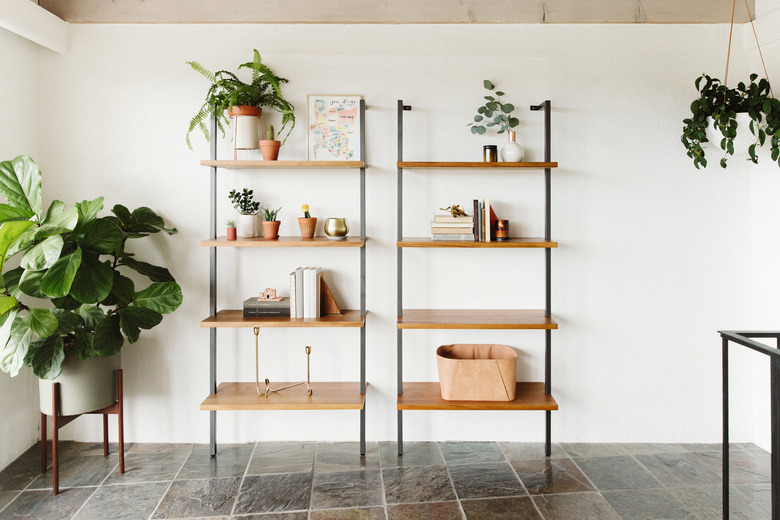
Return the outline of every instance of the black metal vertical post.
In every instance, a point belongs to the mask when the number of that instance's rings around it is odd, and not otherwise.
[[[729,401],[728,376],[728,339],[724,337],[722,341],[722,394],[723,422],[722,427],[723,431],[722,450],[722,472],[723,476],[722,495],[723,519],[728,520],[729,516],[729,413],[728,409]]]
[[[770,363],[771,375],[771,455],[772,509],[772,520],[780,520],[780,486],[777,485],[780,483],[780,427],[778,415],[780,412],[780,360],[773,356]],[[780,338],[778,338],[778,347],[780,347]]]
[[[551,104],[549,100],[545,100],[542,104],[529,107],[535,111],[544,110],[544,131],[545,149],[544,158],[545,162],[551,162]],[[545,241],[551,241],[551,168],[547,167],[545,171]],[[547,247],[545,251],[545,273],[546,277],[545,284],[546,289],[545,300],[545,317],[551,318],[551,248]],[[551,395],[551,330],[547,329],[545,333],[545,391],[546,395]],[[545,415],[545,456],[551,456],[551,410],[546,410]]]
[[[366,155],[365,142],[365,100],[360,99],[360,140],[361,148],[360,159],[363,163],[360,172],[360,235],[362,242],[360,250],[360,281],[361,291],[360,308],[363,319],[363,325],[360,329],[360,386],[361,394],[366,394],[366,326],[365,322],[366,310],[366,188],[366,172],[365,159]],[[365,440],[366,408],[364,395],[363,406],[360,411],[360,452],[362,456],[366,453]]]
[[[399,166],[397,170],[397,239],[400,243],[403,239],[403,169]],[[402,306],[403,288],[403,248],[397,246],[397,317],[401,318],[403,314]],[[398,99],[397,108],[397,159],[400,163],[403,159],[403,110],[411,110],[411,106],[404,106],[403,101]],[[403,394],[403,330],[399,328],[397,332],[397,395]],[[403,410],[397,410],[397,442],[398,456],[403,455]]]
[[[210,247],[210,286],[209,315],[212,317],[216,315],[217,297],[217,247]],[[215,394],[217,387],[217,353],[216,349],[217,343],[217,329],[213,327],[210,329],[210,363],[209,394]],[[216,219],[217,167],[210,167],[210,238],[215,240],[217,231]],[[210,457],[215,457],[217,452],[216,441],[216,411],[209,411],[210,424]],[[216,117],[212,115],[211,119],[210,160],[217,160],[217,122]]]

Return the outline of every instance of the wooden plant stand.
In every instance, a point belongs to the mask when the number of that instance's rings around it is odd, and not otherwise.
[[[84,414],[103,414],[103,440],[104,456],[108,456],[109,452],[108,441],[108,414],[114,414],[118,416],[119,474],[124,474],[124,447],[123,424],[123,373],[120,368],[117,372],[117,402],[104,408]],[[52,463],[53,467],[52,480],[53,495],[59,494],[59,473],[58,430],[83,414],[64,416],[60,415],[60,384],[55,382],[52,386]],[[47,415],[41,412],[41,473],[47,473]]]

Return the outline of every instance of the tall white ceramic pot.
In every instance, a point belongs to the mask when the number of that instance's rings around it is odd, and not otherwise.
[[[750,130],[750,125],[751,119],[748,113],[737,113],[735,119],[737,123],[737,133],[733,143],[735,156],[748,156],[748,147],[756,141],[756,137]],[[723,138],[723,134],[719,130],[714,127],[714,120],[708,116],[706,133],[709,144],[708,150],[713,149],[723,153],[720,144]]]
[[[240,237],[251,238],[258,235],[257,215],[249,215],[241,214],[237,223],[237,235]]]
[[[67,355],[62,365],[62,373],[56,378],[52,380],[39,379],[39,391],[40,411],[47,415],[52,415],[53,383],[60,383],[60,414],[64,416],[81,414],[101,409],[114,404],[117,398],[116,373],[120,366],[120,354],[108,357],[101,357],[97,356],[88,360],[82,360],[72,355]]]
[[[521,162],[524,157],[524,150],[516,141],[516,132],[512,131],[508,131],[508,142],[503,145],[500,150],[501,160],[504,162]]]
[[[234,134],[234,147],[236,150],[259,149],[259,138],[260,118],[262,111],[260,107],[243,106],[237,107],[233,106],[229,111],[230,116],[233,120]]]

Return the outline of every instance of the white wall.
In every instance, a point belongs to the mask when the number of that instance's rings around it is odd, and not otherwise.
[[[0,69],[6,71],[4,81],[0,82],[0,102],[2,117],[0,125],[0,160],[7,160],[21,154],[40,156],[38,133],[39,99],[38,88],[40,76],[39,51],[37,46],[5,30],[0,28]],[[38,435],[38,424],[37,379],[26,371],[14,379],[0,371],[0,468],[4,467],[35,442]]]
[[[207,442],[208,414],[197,409],[208,389],[208,332],[197,325],[208,313],[208,252],[197,244],[208,232],[208,171],[198,164],[208,153],[207,144],[198,137],[194,153],[183,144],[187,122],[202,101],[206,83],[183,63],[194,58],[210,68],[233,68],[259,48],[267,64],[291,81],[284,91],[298,108],[299,126],[282,152],[282,159],[305,157],[305,100],[308,93],[361,93],[367,101],[368,191],[368,380],[368,439],[387,440],[395,437],[395,199],[396,99],[415,106],[406,116],[406,158],[424,160],[479,160],[482,144],[501,140],[473,137],[465,126],[482,100],[482,79],[491,78],[521,110],[519,137],[532,161],[542,159],[541,115],[527,111],[529,104],[553,100],[553,156],[561,165],[553,174],[553,235],[561,244],[553,253],[553,309],[561,328],[553,334],[553,387],[561,410],[553,414],[554,441],[716,441],[720,435],[720,363],[718,329],[743,328],[751,319],[751,180],[740,166],[695,171],[678,140],[694,91],[693,80],[704,71],[720,76],[729,27],[722,25],[680,26],[563,25],[558,26],[75,26],[70,54],[42,56],[42,147],[38,158],[46,167],[45,190],[70,203],[103,194],[108,204],[150,205],[181,230],[173,239],[156,238],[150,259],[169,265],[184,289],[185,305],[139,343],[123,350],[128,400],[127,438],[132,441]],[[543,260],[540,251],[452,251],[406,251],[406,307],[543,307]],[[424,235],[434,208],[487,195],[522,234],[541,234],[541,174],[501,175],[408,172],[406,234]],[[320,218],[340,214],[357,224],[357,173],[220,173],[220,222],[232,213],[225,194],[233,187],[252,186],[264,204],[282,206],[282,234],[295,234],[299,204],[308,203]],[[302,263],[327,266],[344,304],[357,307],[357,251],[220,251],[220,307],[232,306],[266,286],[285,287],[285,274]],[[262,334],[263,373],[277,380],[303,377],[303,345],[313,344],[313,380],[357,378],[357,331],[318,331],[314,337],[299,331],[271,330]],[[221,442],[274,439],[357,439],[358,416],[353,412],[219,413]],[[405,413],[406,439],[542,439],[542,413]],[[436,380],[434,346],[454,342],[503,342],[521,350],[523,378],[542,378],[543,333],[406,332],[405,365],[408,380]],[[219,380],[253,380],[252,331],[220,332]],[[752,411],[734,410],[733,438],[751,440]],[[63,433],[79,439],[98,439],[100,426],[83,418]],[[747,73],[746,62],[731,65],[734,78]],[[747,55],[739,40],[732,52]]]

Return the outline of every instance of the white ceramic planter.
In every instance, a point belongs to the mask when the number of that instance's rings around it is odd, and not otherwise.
[[[515,131],[508,131],[508,135],[509,141],[502,146],[500,150],[500,154],[502,162],[521,162],[524,157],[524,150],[516,141]]]
[[[54,380],[39,380],[39,391],[40,411],[47,415],[53,415],[52,405],[53,383],[60,383],[60,414],[66,416],[90,412],[104,408],[116,402],[117,397],[116,382],[116,372],[120,367],[120,355],[108,357],[97,357],[87,360],[82,360],[72,355],[67,355],[62,365],[62,373]]]
[[[260,117],[262,112],[260,108],[254,107],[240,106],[242,107],[232,107],[229,111],[229,115],[233,119],[234,143],[234,149],[238,150],[259,149],[259,141]]]
[[[257,230],[258,229],[257,222],[257,215],[246,215],[240,214],[237,224],[237,235],[240,237],[250,238],[254,237],[258,235]]]
[[[756,142],[756,137],[750,130],[750,125],[751,119],[748,113],[736,113],[737,131],[737,135],[734,140],[734,156],[748,156],[748,147],[752,144]],[[712,118],[708,116],[706,134],[709,141],[707,151],[712,150],[723,153],[720,144],[723,138],[722,133],[713,126],[714,122]]]

